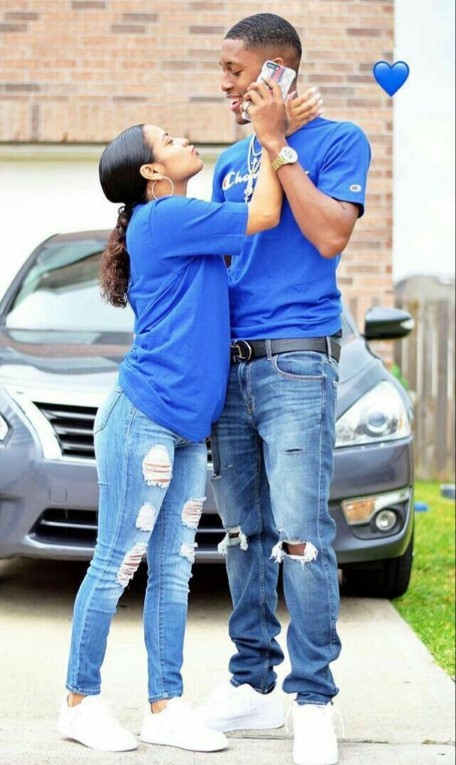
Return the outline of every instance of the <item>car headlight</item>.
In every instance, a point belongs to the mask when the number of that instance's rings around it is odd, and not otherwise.
[[[397,439],[409,436],[411,432],[411,426],[406,406],[399,393],[391,382],[383,381],[363,396],[336,422],[336,447],[350,446]]]
[[[0,415],[0,442],[4,441],[6,437],[9,430],[9,428],[8,424],[4,418]]]

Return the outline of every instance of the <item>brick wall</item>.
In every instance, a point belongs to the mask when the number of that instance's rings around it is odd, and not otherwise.
[[[0,0],[0,142],[106,142],[128,125],[149,120],[199,143],[227,144],[244,135],[243,128],[236,127],[219,89],[219,55],[221,38],[231,25],[248,14],[265,11],[283,14],[299,29],[304,51],[299,85],[317,84],[324,96],[326,117],[351,120],[359,124],[369,136],[373,152],[366,216],[359,222],[340,269],[339,284],[359,323],[370,304],[392,304],[391,230],[392,226],[392,102],[375,83],[371,74],[372,65],[379,59],[393,60],[394,3],[369,0],[290,0],[286,3],[265,0],[13,0]]]

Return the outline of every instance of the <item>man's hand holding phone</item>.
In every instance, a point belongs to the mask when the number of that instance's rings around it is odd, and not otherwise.
[[[270,87],[273,82],[279,86],[286,105],[288,124],[286,135],[290,135],[294,132],[322,114],[323,101],[317,87],[308,88],[303,95],[298,95],[297,92],[289,93],[289,89],[296,78],[296,72],[292,69],[281,65],[268,59],[262,67],[257,83],[267,83]],[[249,106],[251,102],[248,97],[244,97],[244,103],[242,107],[242,113],[245,121],[251,121]]]
[[[283,145],[288,126],[286,104],[284,100],[280,86],[275,82],[270,80],[261,82],[257,81],[251,84],[244,97],[245,108],[253,125],[256,136],[264,148],[269,148],[270,145]]]
[[[266,60],[263,65],[257,80],[258,83],[270,82],[272,81],[278,84],[281,90],[284,100],[292,84],[296,78],[296,72],[292,69],[279,64],[271,60]],[[251,121],[245,104],[242,107],[242,113],[245,121]]]

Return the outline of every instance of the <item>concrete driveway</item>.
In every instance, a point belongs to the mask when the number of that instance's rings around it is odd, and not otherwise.
[[[136,752],[123,754],[99,753],[60,738],[55,727],[57,711],[63,692],[73,599],[86,567],[82,564],[17,560],[0,562],[0,765],[201,765],[292,765],[290,730],[263,731],[259,737],[248,731],[229,735],[231,748],[218,754],[195,754],[171,748],[140,745]],[[340,746],[340,765],[449,765],[454,762],[454,683],[433,661],[426,649],[387,601],[343,599],[340,623],[344,652],[332,669],[341,690],[336,702],[345,723]],[[193,703],[201,703],[226,672],[227,661],[232,651],[226,629],[230,606],[223,566],[199,566],[191,583],[191,601],[186,646],[185,681],[187,698]],[[105,697],[114,701],[124,725],[137,733],[146,696],[145,661],[141,622],[142,587],[139,581],[126,593],[113,624],[103,675]],[[287,617],[282,603],[279,610],[285,624]]]

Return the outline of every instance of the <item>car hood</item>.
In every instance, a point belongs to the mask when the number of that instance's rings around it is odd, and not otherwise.
[[[54,390],[98,392],[105,393],[115,378],[119,364],[131,345],[132,333],[97,333],[85,331],[77,332],[58,331],[58,332],[23,330],[4,330],[0,332],[0,384],[8,386]]]
[[[0,385],[24,389],[39,389],[40,391],[74,393],[76,399],[84,393],[93,395],[100,402],[116,377],[118,366],[131,344],[133,334],[124,332],[98,333],[84,330],[79,332],[72,331],[10,330],[4,328],[0,333]],[[339,367],[340,377],[337,412],[338,417],[364,393],[388,375],[382,362],[370,352],[363,338],[353,335],[344,343]]]

